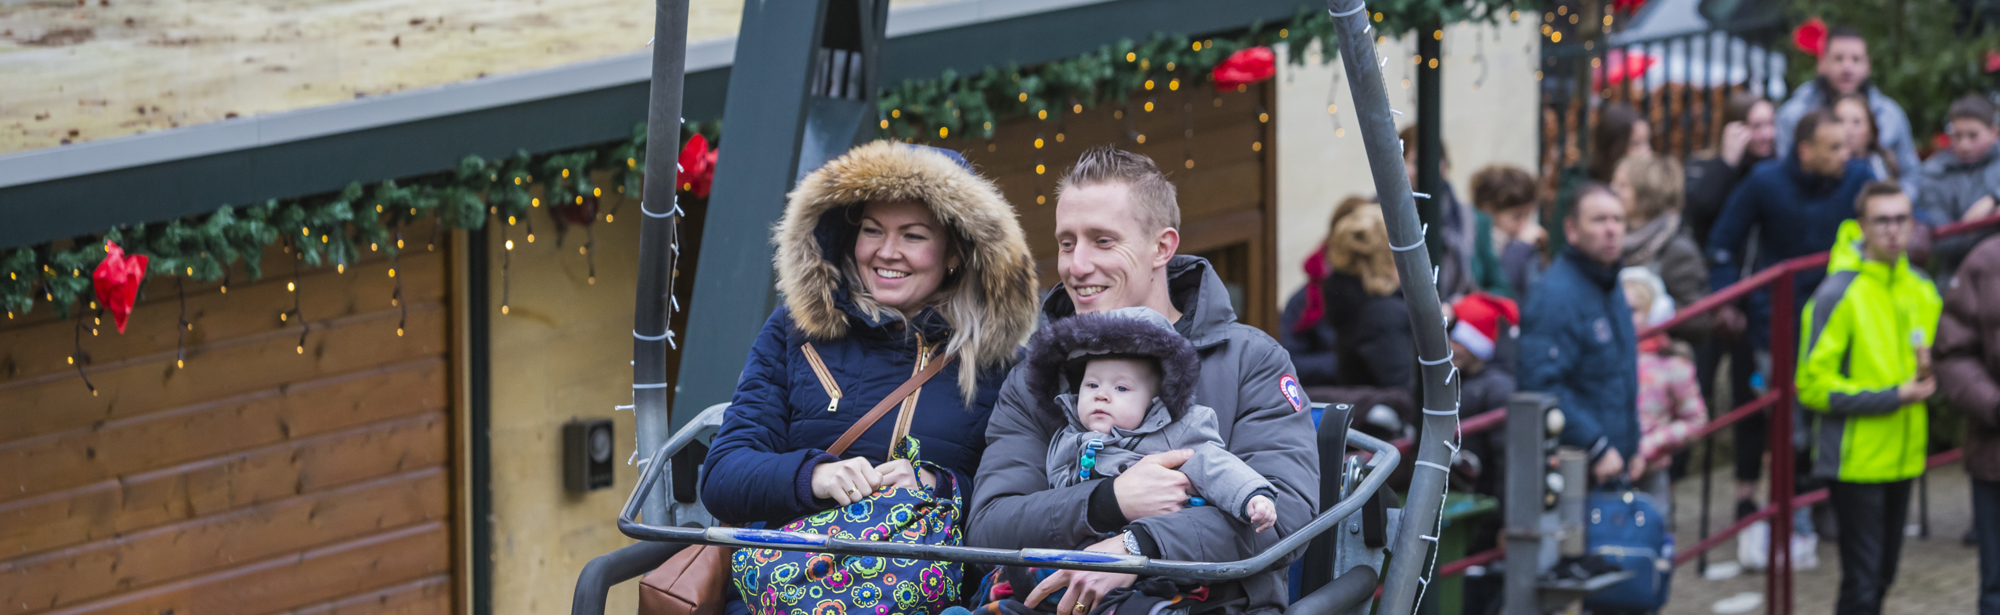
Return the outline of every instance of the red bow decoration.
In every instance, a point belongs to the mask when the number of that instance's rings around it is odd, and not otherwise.
[[[1642,8],[1646,0],[1613,0],[1613,11],[1620,12],[1632,13]]]
[[[1947,133],[1940,132],[1933,135],[1932,143],[1935,151],[1941,151],[1951,148],[1951,141]]]
[[[697,198],[707,198],[710,193],[717,156],[717,150],[710,148],[707,139],[698,133],[691,137],[678,156],[680,190],[690,192]]]
[[[1828,29],[1825,23],[1819,17],[1813,17],[1796,27],[1792,33],[1793,43],[1798,49],[1817,58],[1823,56],[1828,33]]]
[[[558,220],[566,225],[575,225],[590,226],[594,221],[597,212],[600,198],[590,195],[583,195],[577,201],[554,208]]]
[[[1212,77],[1218,90],[1225,90],[1256,83],[1269,79],[1275,75],[1275,56],[1269,47],[1259,46],[1237,51],[1215,67],[1212,72]]]
[[[1595,89],[1601,92],[1606,86],[1616,86],[1629,80],[1642,77],[1657,62],[1656,58],[1646,53],[1635,51],[1628,53],[1617,48],[1607,52],[1603,72],[1592,76],[1595,82]]]
[[[2000,72],[2000,50],[1987,50],[1984,55],[1984,61],[1983,66],[1984,72],[1991,73]]]
[[[93,285],[98,302],[112,312],[115,325],[122,335],[125,331],[128,317],[134,305],[139,287],[144,278],[148,257],[142,254],[125,255],[121,247],[114,242],[106,240],[106,256],[93,272]]]

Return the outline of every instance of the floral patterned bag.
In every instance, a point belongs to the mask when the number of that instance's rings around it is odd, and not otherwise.
[[[877,615],[930,614],[958,604],[963,566],[957,563],[874,557],[840,556],[822,553],[768,549],[738,549],[732,556],[732,577],[750,610],[755,614],[806,613],[813,615]],[[961,495],[949,472],[918,459],[918,440],[904,436],[890,458],[909,460],[914,467],[929,469],[941,484],[936,487],[896,488],[879,491],[855,503],[807,516],[782,526],[783,531],[812,533],[834,537],[931,545],[963,545],[963,536],[956,524],[964,510]]]

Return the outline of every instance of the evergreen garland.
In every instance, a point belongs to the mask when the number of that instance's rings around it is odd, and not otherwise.
[[[355,263],[363,245],[396,255],[395,229],[428,219],[441,230],[482,228],[488,219],[526,218],[531,210],[578,204],[601,195],[592,172],[607,172],[613,191],[638,195],[644,170],[645,132],[643,124],[625,141],[568,151],[494,159],[468,156],[452,171],[367,186],[355,181],[339,193],[245,206],[222,206],[212,213],[160,223],[124,225],[99,235],[15,249],[0,255],[0,306],[11,319],[30,313],[37,301],[46,302],[66,318],[79,301],[89,302],[93,292],[90,274],[105,256],[104,240],[117,241],[127,252],[149,255],[149,275],[223,282],[238,261],[252,279],[261,277],[263,249],[281,240],[296,248],[303,266]],[[990,139],[995,123],[1024,116],[1050,121],[1098,104],[1126,102],[1131,93],[1208,86],[1210,70],[1238,50],[1281,41],[1290,43],[1288,62],[1302,65],[1309,42],[1320,41],[1322,62],[1332,62],[1338,36],[1326,11],[1303,7],[1275,33],[1260,22],[1235,35],[1196,39],[1183,35],[1157,35],[1143,43],[1125,39],[1090,53],[1025,69],[1012,64],[962,76],[949,69],[936,80],[911,80],[880,92],[879,135],[913,141],[964,135],[971,129]],[[1376,0],[1369,6],[1378,36],[1398,37],[1415,29],[1468,21],[1492,23],[1516,5],[1515,0]],[[720,122],[684,126],[682,144],[697,131],[719,145]],[[543,188],[539,198],[530,189],[537,183]]]

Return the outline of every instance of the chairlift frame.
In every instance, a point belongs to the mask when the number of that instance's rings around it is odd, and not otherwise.
[[[1076,550],[1030,549],[1013,550],[849,540],[804,533],[698,525],[708,519],[692,489],[699,469],[688,447],[717,428],[726,403],[674,422],[668,411],[665,357],[674,335],[669,328],[679,210],[674,194],[687,28],[687,0],[656,0],[656,18],[638,285],[634,335],[634,405],[642,457],[642,475],[616,521],[621,532],[642,542],[592,560],[579,578],[573,614],[602,615],[605,590],[643,573],[689,544],[1141,574],[1210,582],[1239,579],[1279,567],[1287,555],[1305,549],[1316,573],[1291,612],[1363,613],[1381,578],[1381,614],[1413,614],[1430,575],[1451,454],[1457,446],[1458,385],[1424,233],[1411,191],[1363,0],[1329,0],[1371,170],[1415,331],[1422,376],[1424,419],[1408,503],[1401,513],[1385,509],[1382,487],[1402,458],[1392,444],[1347,427],[1350,407],[1322,407],[1322,485],[1335,487],[1340,497],[1305,526],[1254,557],[1232,562],[1188,562]],[[782,209],[784,192],[803,174],[862,140],[871,119],[888,0],[814,0],[812,10],[748,4],[732,83],[778,78],[782,97],[729,97],[728,111],[775,121],[734,123],[756,132],[736,133],[716,178],[714,199],[733,202],[729,212],[712,212],[707,231],[761,229]],[[756,47],[762,37],[789,39],[776,51],[817,56],[831,5],[855,11],[863,53],[863,97],[817,96],[809,88],[816,65],[794,56],[775,71],[748,65],[744,45]],[[687,352],[725,345],[732,326],[702,326]],[[769,276],[748,279],[697,278],[697,295],[713,284],[738,288]],[[1372,454],[1366,463],[1345,453],[1350,443]],[[1405,555],[1381,571],[1383,548]],[[1362,516],[1384,526],[1363,536]],[[683,381],[691,364],[720,364],[728,361],[683,362]],[[1357,516],[1372,505],[1378,514]]]

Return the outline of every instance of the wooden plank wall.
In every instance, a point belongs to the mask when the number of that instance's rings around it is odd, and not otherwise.
[[[392,279],[390,261],[381,253],[345,269],[305,268],[296,285],[310,331],[301,346],[299,317],[279,317],[293,306],[292,256],[274,249],[267,253],[264,279],[251,283],[238,269],[233,285],[188,285],[185,369],[176,367],[179,301],[172,279],[151,278],[123,336],[106,313],[98,324],[85,314],[80,362],[100,392],[93,397],[68,361],[78,322],[56,319],[47,309],[0,324],[0,613],[447,613],[453,608],[452,368],[447,356],[446,245],[427,251],[422,240],[410,242]],[[408,320],[400,305],[390,305],[396,280],[402,280]]]
[[[1238,92],[1217,93],[1209,83],[1185,84],[1171,91],[1163,80],[1150,91],[1134,91],[1125,105],[1106,104],[1052,121],[1017,119],[996,126],[994,139],[936,139],[934,145],[963,152],[981,173],[994,179],[1017,210],[1045,287],[1055,284],[1054,194],[1056,182],[1087,148],[1108,144],[1152,157],[1176,186],[1182,214],[1182,253],[1236,261],[1234,280],[1224,271],[1224,281],[1242,286],[1244,305],[1238,319],[1276,334],[1278,314],[1275,285],[1275,153],[1271,131],[1276,120],[1269,83]]]

